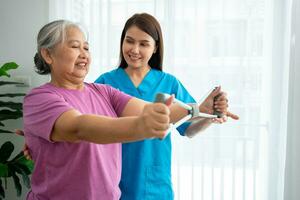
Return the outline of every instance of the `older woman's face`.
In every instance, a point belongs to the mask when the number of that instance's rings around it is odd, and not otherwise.
[[[83,81],[83,80],[87,74],[89,69],[90,59],[89,46],[87,42],[83,33],[78,28],[72,27],[67,30],[66,37],[64,42],[57,45],[51,52],[51,73],[55,78],[62,79],[66,79],[72,81]]]

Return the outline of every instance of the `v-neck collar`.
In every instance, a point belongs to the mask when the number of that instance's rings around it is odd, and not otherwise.
[[[144,95],[154,87],[156,86],[158,81],[160,80],[160,76],[158,76],[159,72],[159,71],[154,69],[150,69],[150,70],[145,76],[138,86],[136,87],[132,81],[129,76],[123,68],[119,68],[118,71],[119,71],[119,75],[123,77],[124,85],[125,85],[130,89],[135,91],[140,95]]]

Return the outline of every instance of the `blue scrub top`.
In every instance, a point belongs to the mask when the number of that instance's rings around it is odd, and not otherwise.
[[[169,200],[174,199],[171,178],[171,139],[170,134],[163,140],[155,139],[148,139],[136,142],[122,144],[122,174],[120,183],[121,195],[121,200],[139,200],[143,199],[148,200]],[[174,94],[177,99],[187,103],[194,103],[195,101],[181,83],[173,76],[158,70],[152,69],[148,72],[138,87],[135,87],[129,76],[127,74],[124,69],[118,68],[102,75],[94,82],[98,83],[107,84],[124,92],[132,96],[148,101],[153,102],[155,99],[155,95],[160,92],[170,94]],[[189,123],[186,123],[177,128],[178,132],[183,135]]]

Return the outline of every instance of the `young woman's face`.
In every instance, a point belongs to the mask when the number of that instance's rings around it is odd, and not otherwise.
[[[151,57],[156,50],[156,45],[154,39],[148,34],[140,29],[136,26],[131,26],[127,31],[125,35],[125,37],[122,44],[122,51],[124,58],[127,63],[129,68],[133,68],[135,69],[143,67],[149,67],[148,63]]]
[[[49,63],[51,66],[51,74],[56,76],[58,78],[63,79],[78,80],[80,81],[84,79],[88,72],[90,63],[90,59],[89,46],[83,33],[77,28],[72,27],[67,30],[65,42],[59,44],[51,51],[50,55],[51,59],[51,63]]]

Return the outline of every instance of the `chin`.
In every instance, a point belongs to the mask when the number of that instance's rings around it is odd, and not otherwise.
[[[87,75],[87,73],[75,73],[72,75],[79,79],[85,79],[85,78]]]
[[[138,69],[142,68],[142,65],[140,64],[129,64],[128,67],[132,69]]]

